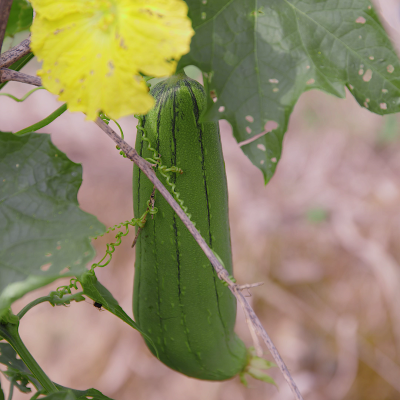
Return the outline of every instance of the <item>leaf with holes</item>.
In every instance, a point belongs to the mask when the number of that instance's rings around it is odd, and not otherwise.
[[[289,117],[298,98],[305,91],[316,88],[339,97],[344,98],[346,86],[361,105],[378,114],[400,112],[400,62],[369,0],[208,0],[186,0],[196,34],[192,40],[190,53],[182,58],[179,66],[196,65],[205,73],[205,82],[215,102],[211,102],[206,117],[212,119],[227,119],[232,125],[235,138],[239,143],[253,138],[251,143],[246,144],[241,148],[254,164],[263,171],[266,181],[271,178],[281,155],[283,136],[287,129]]]
[[[52,144],[49,135],[32,133],[17,137],[10,133],[0,133],[0,168],[1,172],[0,187],[0,318],[14,301],[31,291],[43,286],[63,276],[78,276],[86,270],[85,264],[94,257],[94,251],[90,243],[89,237],[104,233],[104,226],[93,216],[80,210],[77,200],[77,193],[82,181],[82,167],[72,162]]]
[[[29,381],[33,383],[37,390],[42,390],[42,388],[38,381],[34,378],[22,360],[17,359],[17,354],[10,344],[1,342],[0,345],[0,364],[7,366],[8,370],[18,371],[22,377],[26,377]],[[85,400],[89,399],[96,400],[111,400],[110,398],[104,395],[96,389],[78,390],[68,388],[58,384],[54,383],[57,388],[61,392],[66,392],[71,391],[74,397],[80,400]],[[1,386],[0,389],[0,400],[2,400],[1,395]]]
[[[29,29],[32,23],[33,19],[33,10],[31,5],[28,1],[24,0],[14,0],[11,9],[6,29],[5,36],[13,36],[17,33]]]
[[[17,359],[17,355],[14,349],[8,343],[0,342],[0,364],[7,366],[7,371],[2,373],[7,377],[8,380],[13,380],[18,389],[22,392],[27,393],[32,390],[27,386],[28,382],[32,382],[36,388],[41,388],[40,384],[33,376],[29,370],[21,359]]]

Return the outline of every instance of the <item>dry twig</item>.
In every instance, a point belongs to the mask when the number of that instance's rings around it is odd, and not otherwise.
[[[1,68],[0,71],[0,83],[8,81],[15,81],[19,82],[33,85],[38,86],[42,86],[42,82],[40,77],[33,76],[6,68]]]
[[[28,38],[23,41],[9,50],[0,55],[0,68],[5,68],[11,65],[26,55],[31,51],[30,48],[30,39]]]
[[[8,20],[13,0],[0,0],[0,50],[1,50],[4,38]]]

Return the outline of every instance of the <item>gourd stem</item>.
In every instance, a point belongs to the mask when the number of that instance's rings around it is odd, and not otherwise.
[[[47,393],[48,394],[55,393],[59,391],[54,384],[45,373],[41,368],[24,344],[19,335],[18,330],[18,324],[6,323],[8,324],[0,324],[0,336],[6,340],[14,349],[31,372],[39,382]]]

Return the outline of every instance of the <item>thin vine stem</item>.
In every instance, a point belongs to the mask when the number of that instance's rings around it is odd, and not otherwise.
[[[25,133],[34,132],[46,126],[56,119],[57,118],[67,110],[67,106],[68,105],[64,104],[61,106],[52,113],[47,117],[40,121],[28,127],[14,133],[14,135],[19,136],[25,134]]]
[[[73,301],[81,301],[86,299],[83,296],[83,292],[79,292],[72,295],[63,297],[62,299],[56,296],[46,296],[38,298],[26,305],[17,315],[20,321],[24,315],[32,308],[37,305],[45,302],[49,302],[52,306],[59,305],[66,305]]]
[[[12,99],[17,102],[22,102],[26,100],[30,95],[39,90],[44,89],[43,85],[39,87],[35,88],[26,93],[22,98],[18,98],[15,96],[11,94],[7,93],[0,93],[0,96],[6,96]]]

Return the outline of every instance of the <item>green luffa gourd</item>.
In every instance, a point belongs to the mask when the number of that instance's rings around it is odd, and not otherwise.
[[[137,323],[152,339],[157,349],[160,360],[173,369],[191,377],[209,380],[226,380],[243,371],[247,363],[246,347],[234,332],[236,313],[236,300],[228,288],[218,278],[212,266],[185,226],[160,194],[156,194],[155,203],[158,211],[153,217],[149,217],[137,240],[134,288],[134,315]],[[183,71],[152,87],[151,92],[157,104],[142,120],[142,125],[137,134],[136,149],[143,158],[155,158],[151,146],[160,157],[163,165],[182,169],[182,174],[170,172],[170,185],[156,168],[157,176],[169,190],[178,194],[196,226],[210,247],[221,257],[227,270],[232,274],[231,248],[228,215],[228,199],[226,178],[218,125],[213,122],[200,123],[199,118],[206,105],[206,95],[203,87],[198,82],[187,77]],[[134,214],[137,218],[145,211],[154,186],[135,165],[133,177]],[[149,344],[150,351],[155,349]]]

